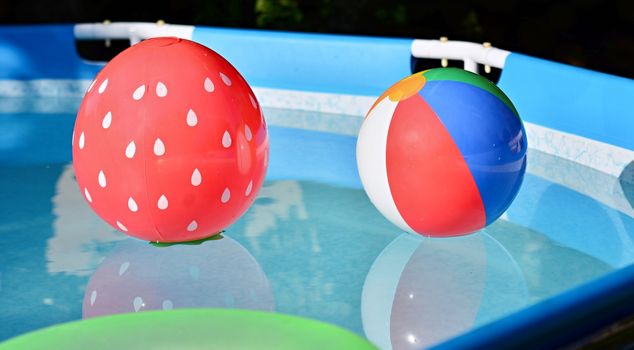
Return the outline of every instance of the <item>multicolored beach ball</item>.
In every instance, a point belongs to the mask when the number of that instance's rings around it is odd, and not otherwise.
[[[414,74],[393,85],[377,100],[368,113],[360,130],[357,143],[357,163],[363,186],[371,201],[385,217],[403,230],[427,236],[447,237],[472,233],[495,221],[508,208],[518,192],[525,172],[527,140],[523,125],[517,111],[507,96],[493,83],[479,75],[455,68],[437,68]]]

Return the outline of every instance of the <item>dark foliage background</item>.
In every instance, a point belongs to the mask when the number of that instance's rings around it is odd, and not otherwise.
[[[0,23],[100,22],[106,19],[113,21],[156,21],[160,19],[171,23],[313,32],[425,38],[447,36],[451,39],[480,42],[487,41],[498,47],[592,69],[634,78],[634,0],[564,0],[560,1],[478,0],[396,1],[374,0],[339,1],[331,0],[189,0],[142,2],[121,2],[102,0],[67,0],[47,1],[25,0],[0,0]]]

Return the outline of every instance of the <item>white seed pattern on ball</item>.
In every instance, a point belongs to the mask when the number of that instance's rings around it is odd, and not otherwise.
[[[222,144],[224,148],[228,148],[231,146],[232,142],[231,136],[230,135],[228,131],[225,131],[222,138]]]
[[[221,202],[223,203],[227,203],[230,199],[230,192],[229,188],[225,188],[225,189],[222,194],[221,198]]]
[[[119,272],[119,276],[121,276],[126,272],[130,265],[131,264],[127,261],[126,261],[120,265]]]
[[[187,231],[191,232],[196,230],[198,228],[198,224],[195,219],[187,226]]]
[[[157,206],[160,210],[164,210],[168,208],[168,201],[165,195],[161,195],[157,203]]]
[[[161,156],[165,154],[165,146],[163,142],[160,138],[157,138],[155,141],[153,149],[155,155],[157,156]]]
[[[188,126],[193,127],[197,125],[198,121],[198,119],[196,113],[191,109],[190,108],[187,114],[186,121]]]
[[[98,93],[101,94],[106,90],[108,83],[108,79],[106,78],[101,84],[98,89]]]
[[[117,221],[116,222],[116,223],[119,228],[120,229],[125,232],[129,231],[128,230],[127,227],[122,224],[121,222]]]
[[[136,313],[137,312],[141,309],[141,308],[145,306],[142,298],[138,296],[134,298],[133,303],[133,307]]]
[[[84,190],[84,194],[86,198],[89,203],[92,203],[92,198],[87,188],[85,186]]]
[[[112,115],[110,111],[104,116],[104,117],[102,121],[102,126],[104,129],[108,129],[110,127],[112,120]]]
[[[92,81],[87,90],[87,93],[91,91],[94,86],[96,82],[96,79]]]
[[[199,171],[197,167],[193,172],[191,178],[191,184],[194,186],[198,186],[201,184],[202,178],[200,171]]]
[[[126,148],[125,153],[126,157],[130,159],[131,159],[134,157],[136,150],[136,146],[134,141],[131,141]]]
[[[145,85],[141,85],[134,91],[132,96],[134,100],[139,100],[144,96],[145,90]]]
[[[133,212],[137,212],[138,210],[138,206],[134,199],[131,197],[129,197],[128,202],[128,206],[129,210]]]
[[[209,92],[213,92],[215,89],[215,87],[211,79],[207,77],[206,76],[204,83],[204,87],[205,91]]]
[[[257,109],[257,104],[255,98],[250,94],[249,93],[249,98],[252,105],[254,109]]]
[[[252,140],[252,134],[251,130],[248,125],[245,124],[245,136],[248,142]]]
[[[93,306],[96,300],[97,296],[97,292],[98,291],[94,290],[91,292],[90,301],[90,305]]]
[[[101,187],[104,188],[107,186],[107,183],[105,175],[103,171],[104,170],[100,170],[99,174],[98,175],[98,182]]]
[[[232,82],[230,78],[221,72],[219,72],[221,79],[225,85],[230,86],[232,85]]]
[[[251,193],[253,185],[253,183],[254,182],[250,181],[245,191],[245,196],[249,196]]]
[[[162,302],[162,309],[165,310],[172,310],[173,308],[173,302],[171,300],[167,299]]]
[[[85,147],[85,136],[84,132],[81,132],[79,139],[79,148],[82,149]]]
[[[159,81],[156,86],[156,93],[158,97],[164,97],[166,96],[168,91],[166,85],[163,83]]]

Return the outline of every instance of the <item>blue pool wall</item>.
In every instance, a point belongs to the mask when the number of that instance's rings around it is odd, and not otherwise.
[[[498,84],[509,97],[525,120],[543,126],[581,136],[628,149],[634,149],[634,80],[610,75],[515,53],[508,56]]]
[[[19,26],[0,26],[0,79],[21,80],[46,79],[93,79],[102,67],[102,63],[90,63],[81,59],[76,52],[73,25],[23,25]]]
[[[235,66],[253,86],[304,91],[313,91],[342,94],[377,96],[394,83],[410,74],[410,51],[411,39],[392,39],[355,36],[331,35],[196,27],[192,39],[209,47],[218,52]]]
[[[293,90],[376,96],[401,79],[411,74],[410,61],[410,47],[413,39],[396,39],[229,29],[195,27],[192,39],[212,48],[232,62],[251,84],[255,86]],[[508,57],[498,84],[513,101],[523,120],[557,130],[582,136],[628,149],[634,149],[634,97],[634,80],[624,78],[536,58],[512,52]]]
[[[196,27],[193,32],[193,39],[215,50],[234,64],[252,86],[300,91],[312,91],[329,93],[377,96],[394,83],[410,74],[410,46],[413,39],[375,38],[371,37],[296,33],[203,27]],[[525,121],[629,149],[634,149],[634,97],[634,80],[601,73],[540,59],[512,52],[508,57],[498,85],[509,95]],[[35,79],[91,79],[103,65],[82,60],[76,52],[72,25],[36,25],[32,26],[0,26],[0,79],[30,80]]]

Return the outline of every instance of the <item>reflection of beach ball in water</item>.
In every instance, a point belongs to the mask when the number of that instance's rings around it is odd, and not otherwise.
[[[518,191],[525,171],[527,142],[522,123],[512,103],[497,86],[479,75],[455,68],[440,68],[417,73],[396,83],[381,96],[367,114],[359,133],[357,145],[357,159],[359,172],[364,188],[372,202],[383,215],[403,230],[429,236],[454,236],[474,232],[493,222],[508,208]]]
[[[272,291],[267,279],[257,262],[249,252],[234,240],[225,236],[223,239],[211,241],[198,245],[177,245],[161,248],[155,247],[143,241],[129,240],[122,242],[110,253],[92,276],[86,288],[83,304],[83,314],[84,318],[110,314],[179,308],[213,307],[251,309],[271,311],[275,308]]]
[[[443,239],[425,238],[407,234],[397,237],[376,259],[367,276],[363,288],[361,304],[363,328],[367,338],[384,350],[395,349],[419,349],[449,338],[469,329],[491,321],[523,307],[528,301],[528,291],[521,271],[513,259],[499,243],[481,231],[473,235]]]

